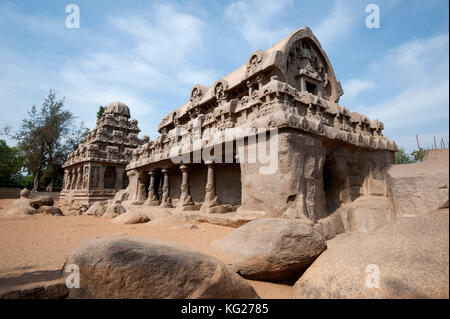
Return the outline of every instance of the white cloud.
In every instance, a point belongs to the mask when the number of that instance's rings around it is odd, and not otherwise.
[[[377,86],[371,81],[367,81],[359,79],[353,79],[345,81],[342,84],[346,97],[350,98],[354,98],[356,97],[362,92],[366,90],[375,88]]]
[[[317,25],[313,25],[311,29],[323,47],[327,50],[340,38],[347,36],[352,27],[359,19],[363,19],[363,16],[356,14],[356,7],[353,2],[345,1],[337,1],[335,0],[333,8],[330,14],[323,19],[319,21]]]
[[[448,134],[442,134],[443,130],[448,129],[449,109],[449,63],[448,59],[449,41],[448,34],[439,34],[427,38],[410,40],[388,51],[385,57],[373,63],[368,69],[364,76],[375,82],[378,90],[379,102],[358,107],[356,111],[366,114],[372,118],[376,118],[384,122],[386,135],[397,141],[398,145],[408,147],[410,152],[415,147],[415,135],[423,136],[424,144],[431,145],[433,136],[448,138]]]
[[[276,1],[270,0],[265,0],[259,1],[255,0],[247,2],[240,0],[232,3],[225,8],[225,17],[231,21],[239,31],[241,35],[250,45],[254,49],[265,49],[293,31],[286,26],[280,26],[279,21],[281,13],[286,10],[288,6],[292,4],[292,0],[280,0]],[[274,21],[279,22],[274,24]]]

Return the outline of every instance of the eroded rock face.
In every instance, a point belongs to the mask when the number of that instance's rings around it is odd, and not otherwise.
[[[426,213],[448,205],[449,195],[449,154],[447,148],[442,150],[434,150],[428,151],[423,161],[419,163],[399,165],[394,165],[387,171],[388,179],[388,187],[392,198],[396,217],[408,216],[412,216]]]
[[[37,209],[42,206],[53,206],[54,204],[54,200],[49,196],[45,196],[45,195],[43,196],[39,196],[33,199],[31,199],[30,204],[33,208]]]
[[[30,205],[31,201],[32,200],[24,196],[21,196],[21,198],[16,200],[12,202],[11,207],[5,214],[5,216],[24,216],[33,215],[37,213],[37,210]]]
[[[83,213],[83,215],[94,216],[95,216],[99,217],[104,215],[106,210],[106,204],[108,204],[104,201],[100,201],[102,202],[96,202],[91,205],[87,211]]]
[[[87,240],[74,249],[65,264],[76,264],[80,267],[81,289],[70,289],[69,298],[259,298],[253,288],[244,280],[234,273],[223,263],[213,257],[202,254],[185,247],[162,241],[138,239],[132,239],[116,236],[108,236],[103,238]]]
[[[356,200],[339,211],[342,217],[347,231],[353,231],[366,232],[374,230],[389,223],[395,218],[392,210],[391,203],[387,197],[368,196],[366,197],[361,197]]]
[[[39,207],[38,212],[38,213],[52,215],[58,215],[62,216],[64,215],[60,208],[52,206],[44,206],[46,205]]]
[[[133,211],[129,211],[131,212],[126,212],[117,216],[113,218],[112,222],[114,223],[121,224],[132,224],[145,223],[149,221],[150,221],[150,219],[145,213]],[[107,212],[105,215],[108,214]]]
[[[20,198],[29,198],[30,194],[30,190],[26,188],[25,188],[21,190],[20,193]]]
[[[277,218],[263,218],[251,221],[245,225],[240,227],[228,235],[213,242],[210,247],[215,250],[222,252],[231,256],[236,260],[235,267],[236,271],[245,278],[257,280],[274,281],[289,281],[298,279],[305,269],[326,249],[327,245],[323,235],[313,227],[313,223],[306,221]]]
[[[37,213],[37,210],[33,208],[31,206],[29,207],[14,207],[8,210],[5,214],[5,216],[18,216],[16,217],[24,216],[33,215]]]
[[[346,233],[338,236],[328,242],[328,248],[307,270],[295,284],[293,298],[449,298],[449,215],[447,210],[440,210],[415,217],[401,218],[374,231],[366,233]],[[376,275],[373,264],[379,268],[379,288],[367,288],[366,279],[371,284],[375,283],[369,275]]]

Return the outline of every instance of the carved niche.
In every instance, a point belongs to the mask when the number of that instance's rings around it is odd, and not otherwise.
[[[331,85],[329,81],[329,71],[324,58],[319,50],[313,42],[309,39],[301,39],[293,45],[288,55],[286,68],[290,79],[295,79],[297,89],[301,91],[305,91],[320,97],[329,98],[331,94]]]
[[[190,98],[190,102],[193,104],[198,104],[203,97],[206,90],[205,89],[205,88],[199,85],[195,85],[192,89],[191,91]]]
[[[226,101],[227,95],[226,96],[226,91],[228,88],[228,84],[227,82],[223,80],[220,80],[216,82],[214,86],[214,94],[216,98],[216,99],[219,103],[222,102]]]
[[[263,61],[263,56],[264,52],[260,50],[257,50],[251,55],[247,63],[247,76],[249,76],[255,73],[261,69],[262,59]]]

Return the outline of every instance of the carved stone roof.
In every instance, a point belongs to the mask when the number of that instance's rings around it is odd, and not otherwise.
[[[323,81],[327,85],[323,98],[331,102],[337,103],[343,92],[340,82],[337,81],[331,64],[325,52],[317,39],[307,26],[290,34],[266,50],[257,50],[250,55],[247,63],[243,65],[219,79],[214,85],[208,87],[197,85],[191,90],[189,101],[166,116],[161,122],[158,127],[160,134],[163,127],[173,124],[173,119],[182,117],[192,110],[215,99],[215,94],[214,89],[217,82],[224,82],[227,86],[227,91],[230,91],[239,86],[246,85],[247,81],[256,78],[261,74],[270,70],[281,78],[282,81],[296,87],[298,82],[296,77],[301,76],[305,77],[317,82]],[[304,52],[307,52],[304,60],[316,65],[311,65],[309,71],[306,67],[303,75],[297,73],[299,67],[297,64],[302,62],[297,61],[297,55],[302,56]],[[197,99],[192,99],[192,93],[196,94]],[[307,46],[307,48],[300,48],[300,46]]]

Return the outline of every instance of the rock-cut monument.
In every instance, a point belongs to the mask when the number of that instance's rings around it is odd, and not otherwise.
[[[125,173],[125,166],[130,162],[133,150],[143,142],[138,137],[139,130],[137,120],[130,120],[130,110],[126,104],[119,102],[114,102],[107,105],[102,116],[97,121],[97,125],[85,138],[75,151],[69,154],[66,162],[63,166],[64,172],[63,188],[60,194],[61,200],[83,204],[90,204],[96,201],[101,201],[113,198],[118,190],[128,187],[128,179]]]
[[[397,145],[382,135],[383,123],[352,111],[338,103],[343,91],[326,54],[309,28],[303,28],[292,33],[268,49],[253,52],[245,64],[218,80],[210,87],[195,84],[186,103],[163,118],[158,127],[160,135],[154,140],[139,141],[136,135],[139,131],[135,122],[128,122],[129,110],[121,104],[110,105],[98,125],[76,152],[70,155],[65,166],[65,192],[72,192],[77,198],[88,198],[90,202],[113,196],[114,192],[127,186],[128,200],[137,205],[171,207],[181,210],[198,210],[201,215],[230,212],[267,217],[306,218],[315,221],[325,217],[342,205],[365,196],[387,198],[386,170],[393,162]],[[268,164],[257,157],[251,161],[249,155],[256,147],[258,154],[263,151],[258,145],[263,140],[276,141],[277,149],[269,156],[275,169],[268,173],[260,173]],[[130,184],[125,185],[126,175]]]

